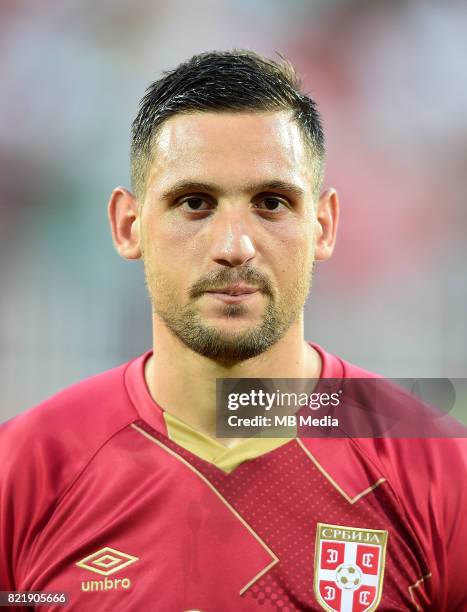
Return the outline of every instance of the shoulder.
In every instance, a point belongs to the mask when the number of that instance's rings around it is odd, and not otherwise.
[[[128,363],[85,380],[68,388],[3,424],[0,428],[0,502],[2,510],[0,514],[0,587],[11,589],[15,586],[16,569],[21,566],[22,560],[27,564],[27,556],[37,537],[48,522],[63,495],[98,452],[116,434],[138,418],[126,391],[124,376]]]
[[[47,438],[51,435],[57,438],[65,439],[74,432],[78,438],[84,433],[89,442],[103,434],[110,432],[117,425],[129,419],[128,406],[129,402],[124,383],[124,373],[129,364],[127,363],[118,367],[88,378],[65,389],[36,406],[27,410],[3,424],[0,428],[3,449],[5,444],[18,444],[26,437],[29,441]]]
[[[409,499],[419,512],[422,503],[433,504],[439,507],[456,509],[463,505],[467,513],[467,499],[464,487],[459,486],[467,474],[467,438],[409,438],[397,439],[385,438],[358,440],[359,445],[380,467],[395,490],[400,493],[409,506]]]
[[[347,361],[342,358],[327,351],[322,347],[315,343],[309,343],[318,353],[322,362],[321,378],[382,378],[382,376],[357,366]]]
[[[11,480],[18,488],[22,480],[29,482],[36,476],[58,492],[82,465],[86,458],[114,434],[138,417],[129,399],[125,388],[124,373],[128,364],[123,365],[87,379],[71,386],[36,406],[9,420],[0,427],[0,461],[2,465],[2,483]]]
[[[313,345],[321,354],[323,362],[323,377],[338,378],[344,396],[339,420],[348,437],[333,440],[328,446],[347,447],[349,455],[364,464],[373,466],[379,476],[387,480],[406,507],[413,507],[417,513],[422,503],[452,506],[459,502],[465,504],[464,487],[458,487],[458,478],[465,478],[467,467],[467,441],[465,428],[446,415],[442,417],[415,395],[391,381],[324,351],[321,347]],[[345,464],[339,468],[332,466],[334,470],[346,470]]]

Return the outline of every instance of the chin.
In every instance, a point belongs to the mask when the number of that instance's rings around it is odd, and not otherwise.
[[[206,322],[207,326],[228,338],[233,337],[250,332],[256,329],[260,326],[260,322],[245,321],[230,319],[221,323],[215,321],[211,322]]]

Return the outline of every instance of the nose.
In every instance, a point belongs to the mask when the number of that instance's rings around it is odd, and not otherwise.
[[[236,210],[231,209],[217,212],[216,217],[211,226],[211,243],[210,254],[213,261],[222,265],[231,267],[240,266],[246,263],[255,257],[256,253],[252,234],[252,230],[244,216],[246,211]]]

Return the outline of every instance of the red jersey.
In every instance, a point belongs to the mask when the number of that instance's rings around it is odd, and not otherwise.
[[[36,606],[43,610],[184,612],[190,610],[206,612],[305,611],[433,610],[451,612],[467,610],[467,520],[464,441],[455,439],[293,439],[275,449],[243,462],[227,473],[169,438],[162,409],[152,400],[143,378],[146,355],[74,386],[2,425],[0,440],[0,590],[19,591],[65,592],[70,595],[67,606]],[[322,378],[364,378],[372,375],[316,347],[323,359]]]

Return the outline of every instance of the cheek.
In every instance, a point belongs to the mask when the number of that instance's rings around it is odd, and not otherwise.
[[[180,295],[185,293],[187,286],[193,282],[193,277],[196,273],[196,264],[199,259],[199,255],[203,250],[202,242],[194,224],[185,224],[169,218],[159,218],[151,222],[146,223],[143,235],[145,273],[151,282],[156,301],[166,301],[178,300]]]
[[[149,216],[145,221],[144,231],[143,233],[144,239],[143,243],[146,251],[146,256],[150,258],[155,263],[157,267],[169,266],[173,269],[187,259],[188,253],[192,251],[195,243],[194,237],[195,231],[189,225],[181,223],[169,214],[152,220]]]
[[[314,248],[312,230],[311,225],[298,225],[286,227],[278,228],[278,232],[274,232],[274,240],[269,240],[269,244],[272,249],[271,256],[276,262],[276,268],[280,276],[291,281],[299,276],[305,275],[311,267],[313,260]]]

